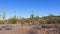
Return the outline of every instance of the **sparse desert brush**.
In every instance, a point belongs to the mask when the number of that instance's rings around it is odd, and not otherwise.
[[[35,28],[31,28],[28,32],[28,34],[37,34],[37,29]]]

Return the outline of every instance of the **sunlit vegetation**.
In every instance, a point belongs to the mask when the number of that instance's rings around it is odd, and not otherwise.
[[[38,18],[39,17],[36,18],[35,16],[33,20],[37,21],[39,24],[56,24],[60,23],[60,16],[47,16],[45,17],[40,17]],[[17,18],[14,17],[9,18],[7,21],[8,21],[8,25],[9,23],[14,24],[15,24],[19,19],[21,24],[27,23],[30,23],[31,22],[31,18],[26,18],[20,19],[16,17]],[[0,20],[0,24],[3,24],[3,20]]]
[[[18,18],[15,18],[13,17],[8,19],[8,23],[15,24],[17,22]]]
[[[4,23],[2,22],[4,21],[0,20],[0,24]]]
[[[3,20],[0,19],[0,24],[8,23],[7,24],[16,24],[18,22],[23,25],[23,24],[26,24],[27,23],[31,24],[32,22],[33,24],[37,22],[38,24],[59,24],[60,23],[60,16],[49,15],[49,16],[39,17],[39,16],[36,16],[33,14],[33,11],[32,11],[32,14],[30,15],[30,18],[24,18],[24,17],[20,17],[20,18],[16,17],[16,11],[14,12],[14,16],[10,18],[8,20],[5,19],[6,18],[6,12],[5,11],[3,11],[3,15],[2,15],[2,18]],[[35,22],[33,23],[33,22]],[[1,18],[1,17],[0,17]]]

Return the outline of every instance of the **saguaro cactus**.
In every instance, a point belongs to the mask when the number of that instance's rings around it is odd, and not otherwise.
[[[15,22],[17,22],[16,11],[15,9],[14,14],[14,18]]]
[[[33,10],[32,13],[30,17],[31,19],[31,23],[32,25],[36,23],[33,22],[35,22],[34,17]]]
[[[4,25],[6,14],[6,13],[3,7],[2,14],[3,23]]]
[[[16,9],[14,12],[14,18],[16,18]]]
[[[17,19],[16,14],[16,9],[14,12],[14,18],[16,22],[16,17]]]
[[[31,18],[33,19],[34,15],[32,10],[32,13],[30,17]]]

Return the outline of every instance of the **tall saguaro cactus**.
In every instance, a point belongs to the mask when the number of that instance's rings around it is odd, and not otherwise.
[[[32,13],[30,17],[33,18],[34,17],[33,10]]]
[[[16,11],[14,11],[14,18],[16,18]]]
[[[16,9],[14,12],[14,18],[16,21],[17,16],[16,18]]]
[[[30,14],[31,22],[33,25],[34,23],[34,17],[33,10],[31,16]]]
[[[15,24],[17,22],[16,11],[15,9],[14,14],[14,18]]]
[[[6,13],[3,7],[2,14],[3,24],[6,24],[4,23],[5,21]]]

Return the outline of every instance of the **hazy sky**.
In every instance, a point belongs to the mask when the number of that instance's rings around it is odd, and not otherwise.
[[[4,7],[6,12],[6,18],[12,17],[14,15],[14,11],[16,11],[16,15],[19,16],[25,17],[29,17],[33,10],[36,17],[38,14],[41,18],[41,16],[46,16],[50,14],[56,15],[60,15],[60,0],[0,0],[0,16],[2,13],[3,8],[2,10],[3,6]]]

